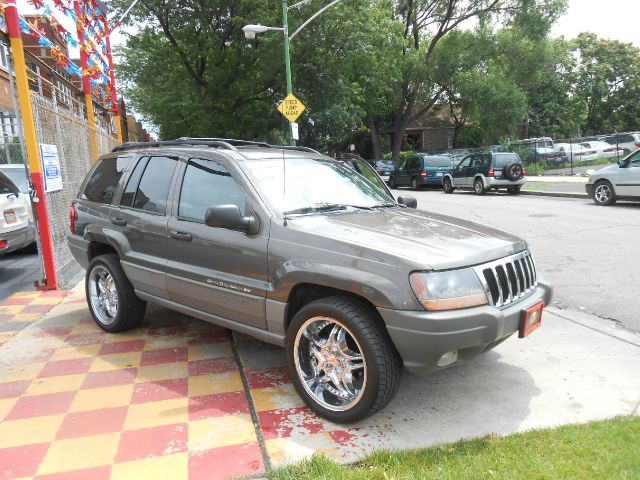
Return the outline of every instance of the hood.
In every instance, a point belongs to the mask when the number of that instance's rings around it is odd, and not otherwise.
[[[403,260],[412,269],[430,269],[437,270],[457,268],[480,264],[519,252],[527,248],[526,242],[519,238],[498,230],[455,218],[419,210],[398,207],[371,211],[364,211],[302,216],[291,219],[290,225],[300,231],[303,230],[316,237],[315,244],[319,242],[319,237],[326,238],[335,247],[337,242],[350,244],[352,253],[358,256],[376,256],[380,261],[391,262]]]
[[[618,164],[612,164],[597,170],[594,174],[594,175],[597,174],[615,171],[618,171],[620,167],[619,166]]]

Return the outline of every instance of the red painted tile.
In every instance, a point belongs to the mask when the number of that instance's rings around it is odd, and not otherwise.
[[[5,419],[5,421],[25,418],[29,418],[41,416],[58,414],[67,412],[76,394],[76,391],[63,392],[39,395],[20,397]]]
[[[0,449],[0,479],[12,479],[22,477],[27,477],[35,475],[49,447],[50,443],[43,443],[41,444],[34,444],[23,446]]]
[[[182,336],[188,332],[188,324],[175,324],[173,325],[155,326],[149,327],[148,331],[148,335],[152,337]]]
[[[189,362],[188,369],[189,376],[203,375],[207,374],[228,372],[237,370],[238,367],[235,361],[232,357],[225,357],[221,358],[209,359]]]
[[[68,471],[52,474],[38,476],[34,477],[34,480],[107,480],[110,478],[111,468],[110,464],[81,470]]]
[[[229,339],[229,334],[228,330],[217,329],[205,332],[199,331],[189,338],[188,345],[200,345],[205,344],[216,343],[230,340]]]
[[[120,407],[80,412],[67,413],[57,434],[56,439],[65,439],[118,432],[122,430],[128,407]]]
[[[14,317],[14,314],[0,314],[0,323],[6,323],[12,321]]]
[[[118,451],[115,461],[116,463],[172,454],[182,452],[186,452],[188,448],[188,424],[180,424],[168,425],[122,432]]]
[[[63,339],[68,336],[72,329],[72,327],[54,326],[50,326],[48,327],[41,327],[39,331],[35,333],[35,336],[40,338],[49,337],[54,337]]]
[[[81,389],[97,388],[104,387],[130,384],[134,382],[137,372],[137,368],[126,368],[128,369],[123,369],[111,371],[97,372],[91,372],[87,374],[83,383]]]
[[[154,365],[168,363],[182,362],[187,360],[187,347],[182,347],[178,348],[171,348],[143,351],[140,366]]]
[[[249,371],[247,373],[247,379],[251,389],[264,388],[291,383],[291,379],[289,375],[287,367],[275,367],[261,370]]]
[[[34,298],[22,297],[9,297],[9,298],[5,300],[0,303],[0,307],[2,306],[6,306],[25,305],[30,303],[33,299]]]
[[[27,388],[30,384],[32,380],[25,380],[23,381],[18,381],[6,382],[0,383],[0,399],[19,397]]]
[[[39,378],[45,377],[66,375],[73,374],[85,373],[89,371],[90,367],[94,360],[95,359],[90,357],[88,358],[83,358],[53,361],[47,362],[38,375]]]
[[[93,332],[70,335],[65,340],[65,344],[72,346],[76,346],[105,343],[103,342],[108,333],[97,331]],[[96,326],[96,329],[100,328]]]
[[[194,397],[189,399],[189,420],[196,420],[236,413],[249,413],[248,403],[244,392],[232,392],[228,393],[216,394]]]
[[[138,340],[132,340],[112,343],[104,344],[98,353],[98,355],[118,354],[142,351],[144,347],[145,342],[142,338]]]
[[[337,430],[329,432],[329,434],[335,442],[339,445],[343,447],[353,447],[357,446],[353,440],[357,438],[357,436],[355,432],[359,430],[358,428],[350,430]]]
[[[323,425],[320,419],[306,407],[299,407],[297,408],[272,410],[268,411],[258,412],[258,416],[262,431],[265,439],[284,438],[300,434],[304,435],[317,433],[323,431]]]
[[[242,477],[259,473],[264,471],[263,461],[260,449],[257,443],[249,443],[251,444],[235,445],[212,449],[202,452],[191,452],[189,455],[189,480],[220,480],[232,477]]]
[[[131,403],[134,404],[158,401],[187,397],[188,393],[188,378],[174,379],[141,383],[135,385]]]
[[[57,298],[63,298],[70,294],[70,291],[58,290],[48,290],[50,291],[45,291],[40,293],[39,297],[43,297],[50,298],[52,297]]]

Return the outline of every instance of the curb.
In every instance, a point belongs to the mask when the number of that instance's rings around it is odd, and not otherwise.
[[[558,192],[543,191],[521,190],[520,194],[523,195],[544,196],[551,197],[572,198],[581,199],[588,199],[590,198],[585,192],[584,194],[580,193]]]

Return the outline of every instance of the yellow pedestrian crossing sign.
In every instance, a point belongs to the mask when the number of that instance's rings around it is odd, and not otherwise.
[[[302,102],[296,97],[291,93],[278,105],[277,110],[291,122],[295,122],[303,112],[306,108]]]

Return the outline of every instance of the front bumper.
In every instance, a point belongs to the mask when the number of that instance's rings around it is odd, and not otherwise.
[[[489,347],[518,331],[522,312],[543,300],[546,307],[551,302],[553,289],[549,284],[539,281],[536,289],[526,298],[506,308],[501,309],[488,305],[464,309],[438,312],[393,310],[378,308],[393,342],[404,362],[405,367],[412,373],[423,374],[443,368],[436,365],[442,354],[456,350],[459,360],[467,361],[472,359]]]
[[[14,231],[0,233],[0,240],[5,240],[7,243],[6,247],[0,249],[0,254],[8,253],[25,247],[35,242],[35,231],[33,225],[29,224],[29,225]]]

